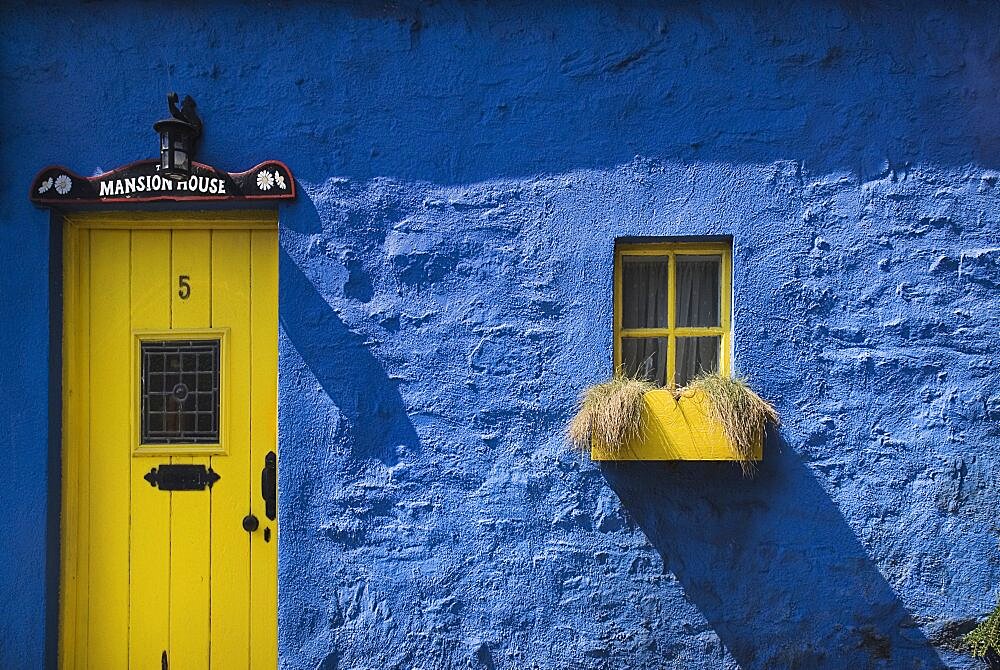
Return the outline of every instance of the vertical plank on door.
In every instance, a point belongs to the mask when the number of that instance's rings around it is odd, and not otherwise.
[[[73,435],[77,442],[78,461],[77,466],[78,498],[77,521],[78,536],[76,625],[75,630],[75,659],[77,668],[83,669],[87,668],[87,646],[89,622],[89,601],[90,473],[90,337],[92,318],[91,309],[91,239],[89,230],[82,230],[79,237],[81,262],[80,267],[79,311],[81,319],[78,325],[76,351],[80,362],[79,371],[78,426]]]
[[[167,648],[169,617],[170,495],[151,486],[142,478],[151,468],[167,459],[141,456],[132,458],[131,485],[129,670],[161,670],[161,652]],[[169,330],[171,297],[170,230],[134,230],[132,234],[131,257],[131,324],[133,330]],[[130,451],[134,446],[139,417],[132,416],[134,432],[130,436]],[[133,379],[132,395],[138,396],[140,388],[138,379]],[[131,377],[138,376],[140,369],[140,362],[136,361]],[[132,408],[138,412],[138,399],[134,398]],[[129,354],[136,355],[134,341]]]
[[[169,655],[171,668],[208,668],[210,652],[210,577],[211,549],[210,490],[171,492],[170,627]],[[171,308],[172,318],[171,326],[175,329],[211,327],[211,232],[200,230],[174,230],[172,234]],[[171,457],[171,463],[200,464],[209,466],[209,457]],[[179,275],[188,275],[191,288],[187,299],[181,299],[178,290]]]
[[[260,520],[262,529],[251,536],[251,661],[249,667],[258,670],[274,670],[277,665],[277,523],[267,518],[259,487],[259,473],[263,469],[266,453],[276,450],[278,302],[278,257],[277,230],[261,230],[251,232],[251,352],[253,364],[251,370],[251,485],[254,492],[251,496],[251,510]],[[264,528],[270,528],[270,542],[264,541]]]
[[[212,327],[229,329],[227,372],[228,388],[222,390],[226,395],[229,418],[225,455],[211,457],[212,469],[222,477],[212,490],[211,658],[213,667],[249,668],[250,573],[249,534],[242,528],[242,520],[250,512],[249,499],[252,482],[248,477],[250,470],[250,370],[255,363],[250,354],[250,232],[237,230],[215,230],[212,236]]]
[[[80,505],[79,455],[80,445],[79,433],[81,409],[80,400],[85,394],[81,392],[82,371],[88,367],[78,354],[80,342],[79,331],[83,317],[80,313],[81,267],[80,246],[80,230],[66,222],[64,226],[64,249],[63,360],[63,408],[62,463],[63,493],[61,503],[61,539],[62,551],[60,568],[59,667],[70,670],[77,665],[74,657],[76,642],[78,590],[82,582],[77,572],[79,552],[78,544],[81,536],[78,522]]]
[[[129,349],[131,336],[129,321],[130,301],[129,278],[130,232],[117,230],[92,230],[91,235],[91,316],[89,405],[90,411],[90,463],[89,516],[95,522],[89,524],[89,623],[87,647],[88,668],[127,668],[128,619],[129,503]]]

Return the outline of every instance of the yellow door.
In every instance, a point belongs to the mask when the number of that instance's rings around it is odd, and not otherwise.
[[[277,542],[275,487],[277,352],[277,234],[274,214],[250,213],[199,215],[76,215],[66,219],[64,242],[64,395],[60,666],[67,669],[173,670],[276,668]]]

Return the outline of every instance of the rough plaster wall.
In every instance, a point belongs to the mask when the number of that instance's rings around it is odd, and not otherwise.
[[[2,15],[4,163],[3,267],[45,267],[44,217],[29,208],[22,190],[38,167],[57,161],[82,172],[108,169],[156,151],[147,124],[159,116],[168,87],[195,95],[206,119],[202,160],[234,171],[271,157],[288,161],[303,188],[299,203],[282,210],[280,418],[280,655],[283,668],[841,668],[978,667],[947,647],[993,604],[1000,578],[996,522],[1000,379],[993,362],[1000,266],[998,11],[991,5],[771,3],[765,8],[718,2],[652,6],[542,3],[495,6],[378,4],[212,6],[93,4],[81,8],[20,5]],[[611,372],[611,255],[616,236],[727,235],[734,237],[735,364],[784,416],[754,481],[720,464],[595,464],[567,450],[560,437],[579,389]],[[22,295],[2,272],[3,327],[12,342],[4,391],[26,382],[31,395],[0,405],[4,439],[31,458],[0,477],[13,516],[37,527],[45,506],[44,482],[43,399],[44,280],[33,278]],[[37,667],[41,663],[44,536],[21,532],[0,567],[6,592],[0,666]]]
[[[5,90],[0,95],[0,164],[5,165],[0,182],[0,338],[2,357],[0,372],[0,508],[4,514],[4,527],[0,535],[0,668],[42,668],[46,655],[46,625],[52,623],[52,599],[47,590],[54,575],[51,563],[48,498],[50,455],[48,442],[49,424],[49,240],[48,217],[32,210],[26,194],[38,156],[17,133],[27,129],[28,118],[13,111],[13,100],[29,87],[30,71],[15,71],[12,51],[17,47],[8,30],[7,11],[0,7],[0,79]]]
[[[931,641],[946,645],[967,618],[986,611],[997,576],[995,441],[999,416],[992,346],[998,316],[983,307],[999,283],[996,173],[975,169],[947,175],[928,168],[860,183],[848,174],[812,175],[794,161],[744,168],[638,160],[614,170],[448,188],[397,182],[333,180],[306,186],[317,228],[290,227],[283,232],[282,458],[283,582],[309,586],[282,592],[283,649],[291,667],[593,667],[942,667]],[[567,451],[561,434],[579,388],[610,371],[612,247],[615,236],[733,234],[736,365],[778,408],[785,420],[753,482],[721,464],[594,464]],[[949,667],[976,667],[943,649]]]
[[[0,603],[0,667],[22,668],[19,663],[4,665],[11,659],[25,659],[37,668],[44,654],[44,632],[46,611],[46,497],[48,454],[45,436],[49,428],[47,411],[48,337],[47,304],[47,230],[43,224],[27,231],[12,223],[17,220],[8,204],[12,198],[23,199],[23,185],[19,190],[4,186],[0,192],[0,307],[0,340],[3,344],[4,364],[0,366],[0,384],[4,397],[0,411],[0,509],[7,510],[6,530],[0,534],[0,593],[5,594]]]

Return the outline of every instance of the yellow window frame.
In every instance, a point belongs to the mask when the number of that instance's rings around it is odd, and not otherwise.
[[[731,304],[732,282],[732,251],[730,243],[655,242],[651,243],[629,243],[616,245],[614,269],[614,362],[615,370],[622,370],[622,339],[629,337],[664,337],[668,338],[667,355],[667,376],[668,386],[673,385],[676,377],[676,365],[677,337],[720,336],[719,372],[724,375],[730,374],[731,364]],[[636,256],[665,256],[669,258],[668,273],[667,310],[668,322],[666,328],[623,328],[622,301],[622,271],[624,258]],[[676,327],[676,257],[686,255],[721,255],[720,302],[720,325],[716,327]]]
[[[229,328],[198,328],[194,329],[152,330],[133,330],[133,344],[131,358],[132,375],[131,380],[130,418],[131,422],[130,430],[134,456],[169,456],[190,455],[195,456],[228,455],[229,406],[228,351]],[[182,340],[216,340],[220,342],[220,375],[219,440],[215,443],[191,443],[143,444],[141,437],[141,344],[147,341],[180,341]]]

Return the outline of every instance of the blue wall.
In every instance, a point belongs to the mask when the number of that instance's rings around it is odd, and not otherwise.
[[[0,228],[0,330],[8,364],[0,368],[0,501],[15,529],[0,539],[0,667],[39,667],[53,632],[46,633],[47,477],[48,217],[28,206],[25,190],[36,170],[52,162],[90,173],[154,155],[153,122],[169,89],[195,95],[206,124],[201,160],[234,171],[271,157],[286,161],[300,179],[301,199],[281,212],[280,467],[280,651],[282,668],[821,668],[980,667],[951,647],[993,605],[1000,583],[998,536],[1000,384],[994,345],[1000,323],[1000,32],[1000,9],[993,4],[775,3],[749,10],[744,3],[458,5],[361,2],[327,5],[25,4],[0,14],[3,68]],[[595,464],[566,448],[561,435],[580,389],[610,373],[612,249],[616,236],[729,235],[734,239],[735,364],[784,417],[754,481],[721,464]]]

